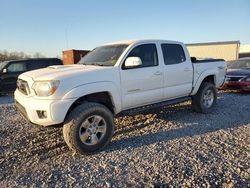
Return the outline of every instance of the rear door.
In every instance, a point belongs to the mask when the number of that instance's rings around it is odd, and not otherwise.
[[[162,43],[161,46],[164,62],[164,98],[167,99],[172,99],[185,96],[188,96],[192,89],[193,71],[193,67],[191,62],[189,58],[187,58],[183,49],[182,45],[173,43]]]
[[[5,92],[11,92],[15,90],[16,88],[16,82],[19,75],[27,71],[27,62],[25,61],[20,61],[16,62],[12,62],[4,68],[8,69],[7,70],[7,72],[3,74],[2,79],[2,84],[3,88],[2,91]]]
[[[126,59],[123,63],[121,74],[122,98],[123,109],[126,109],[144,105],[160,101],[163,97],[163,71],[160,65],[158,55],[157,46],[154,42],[149,44],[141,44],[136,46],[131,50],[126,58],[131,57],[138,57],[142,60],[142,65],[138,67],[133,68],[129,68],[124,67]]]

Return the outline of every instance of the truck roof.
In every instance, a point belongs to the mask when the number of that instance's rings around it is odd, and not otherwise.
[[[182,42],[169,40],[152,39],[134,39],[132,40],[128,40],[120,41],[109,43],[104,44],[101,46],[112,45],[125,44],[129,45],[134,43],[149,42],[161,42],[172,43],[183,44]]]
[[[25,61],[29,61],[44,60],[61,60],[58,58],[27,58],[23,59],[21,59],[7,60],[2,62],[16,62]]]

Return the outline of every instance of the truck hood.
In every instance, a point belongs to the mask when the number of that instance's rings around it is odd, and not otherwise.
[[[57,66],[52,66],[45,68],[27,72],[20,75],[19,78],[26,80],[27,80],[27,77],[33,80],[34,81],[32,82],[37,81],[59,80],[60,84],[59,89],[64,90],[64,88],[67,88],[67,92],[68,91],[76,87],[87,84],[101,82],[111,82],[113,83],[119,80],[119,71],[118,67],[108,66],[102,66],[82,65],[55,65]]]
[[[76,88],[85,85],[95,83],[93,84],[107,82],[112,83],[116,88],[119,81],[119,67],[108,66],[76,65],[57,65],[55,66],[51,66],[46,68],[40,69],[33,71],[26,72],[20,75],[19,78],[27,81],[29,86],[31,87],[35,81],[40,81],[59,80],[60,82],[59,86],[55,94],[46,98],[60,99],[67,93]]]
[[[23,73],[24,77],[25,76],[31,77],[34,81],[53,80],[66,80],[69,78],[75,77],[79,77],[78,79],[84,75],[87,74],[89,74],[102,70],[115,68],[113,67],[106,67],[86,65],[57,65],[55,66],[50,66],[46,68],[38,69],[36,70]]]

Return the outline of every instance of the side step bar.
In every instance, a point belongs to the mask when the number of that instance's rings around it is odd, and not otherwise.
[[[116,115],[116,116],[133,115],[137,115],[142,113],[148,110],[158,108],[165,106],[171,105],[183,102],[190,100],[191,100],[191,97],[184,97],[182,98],[174,99],[166,101],[153,104],[139,107],[130,109],[128,110],[123,111]]]

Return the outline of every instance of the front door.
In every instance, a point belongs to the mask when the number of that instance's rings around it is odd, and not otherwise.
[[[159,64],[159,61],[156,44],[144,44],[137,46],[132,50],[127,57],[138,57],[142,60],[142,65],[138,67],[130,68],[125,67],[125,61],[123,64],[121,72],[121,79],[122,93],[123,97],[122,98],[123,109],[126,109],[140,106],[160,101],[163,97],[163,72]]]

